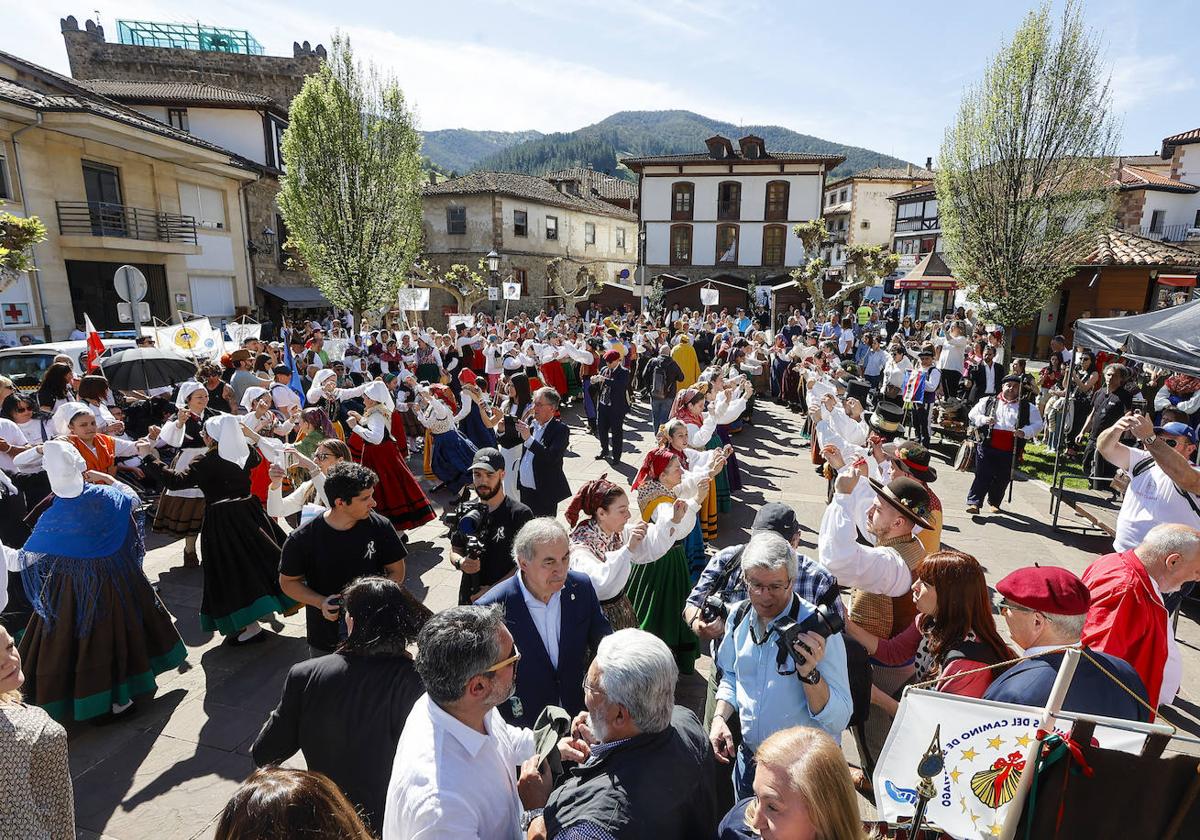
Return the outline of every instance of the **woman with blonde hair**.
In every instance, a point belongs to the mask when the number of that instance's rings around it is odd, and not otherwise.
[[[774,733],[761,744],[755,755],[757,768],[754,781],[755,796],[739,801],[721,823],[718,837],[722,840],[747,840],[760,837],[764,840],[866,840],[869,836],[863,828],[857,800],[845,758],[838,744],[822,730],[809,727],[794,727]]]

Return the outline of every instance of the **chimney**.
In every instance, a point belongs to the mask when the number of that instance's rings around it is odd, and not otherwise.
[[[437,176],[435,172],[431,170],[428,174],[428,181],[430,185],[437,185]]]
[[[932,171],[932,156],[927,156],[925,165],[925,169]]]
[[[906,163],[906,175],[911,177],[913,174],[913,165],[910,163]]]

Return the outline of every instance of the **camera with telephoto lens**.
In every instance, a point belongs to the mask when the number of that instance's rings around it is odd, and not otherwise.
[[[718,618],[725,619],[728,617],[728,607],[724,600],[719,596],[715,595],[710,595],[705,598],[700,610],[700,617],[703,622],[710,623]]]
[[[798,668],[807,663],[804,655],[795,650],[795,644],[800,635],[807,632],[814,632],[826,639],[843,631],[845,626],[843,618],[833,605],[825,603],[816,604],[816,610],[801,622],[785,619],[776,624],[776,642],[782,653],[789,655]]]

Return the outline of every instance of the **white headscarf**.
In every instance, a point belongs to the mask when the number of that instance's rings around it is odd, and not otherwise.
[[[197,391],[206,390],[206,386],[201,382],[193,380],[189,380],[180,384],[178,393],[175,402],[176,407],[181,410],[186,410],[188,401],[191,395]]]
[[[50,440],[43,445],[43,467],[49,479],[52,491],[57,496],[63,498],[75,498],[81,494],[84,486],[83,474],[87,468],[83,457],[71,442],[59,440]]]
[[[393,398],[386,384],[378,379],[368,384],[364,391],[364,395],[377,402],[382,404],[389,413],[394,411],[395,405]]]
[[[249,457],[249,447],[243,432],[242,424],[237,416],[229,414],[220,414],[205,421],[204,430],[208,436],[218,442],[218,452],[220,457],[240,467],[244,467]]]
[[[257,386],[251,386],[246,389],[241,400],[241,406],[248,413],[253,411],[253,406],[254,402],[265,395],[269,395],[269,391],[265,388]]]
[[[67,435],[72,434],[69,427],[72,420],[80,414],[93,414],[92,408],[85,403],[72,401],[64,403],[57,408],[53,415],[51,425],[56,435]]]
[[[307,398],[309,403],[315,404],[324,396],[323,389],[324,383],[331,378],[336,377],[336,372],[330,368],[323,368],[317,372],[307,393]]]

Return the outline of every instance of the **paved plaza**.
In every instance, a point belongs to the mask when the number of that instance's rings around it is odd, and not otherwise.
[[[270,627],[278,637],[248,648],[222,648],[219,637],[200,629],[197,615],[201,597],[201,570],[182,568],[182,542],[167,542],[151,536],[145,567],[175,618],[190,655],[179,671],[160,675],[156,698],[142,701],[134,719],[105,727],[77,726],[70,733],[70,756],[80,838],[183,840],[212,837],[220,810],[241,780],[253,770],[249,747],[278,698],[287,668],[307,655],[302,613]],[[945,507],[944,546],[972,553],[985,565],[991,584],[1015,568],[1035,562],[1063,565],[1078,573],[1111,545],[1097,537],[1050,532],[1046,487],[1031,481],[1017,482],[1012,503],[1002,515],[969,517],[963,510],[969,476],[943,463],[954,451],[948,443],[935,461],[940,476],[934,487]],[[756,508],[768,500],[791,503],[805,527],[805,552],[815,555],[816,534],[826,497],[825,480],[815,475],[807,449],[799,449],[801,417],[761,401],[753,423],[734,439],[746,484],[731,516],[723,518],[718,546],[741,543]],[[409,534],[408,587],[436,611],[456,603],[459,575],[446,559],[445,527],[435,521]],[[1177,630],[1185,658],[1184,684],[1171,720],[1184,731],[1200,734],[1200,632],[1193,617],[1184,615]],[[599,445],[584,429],[577,408],[564,417],[572,426],[572,452],[565,465],[573,487],[614,468],[593,458]],[[626,463],[619,470],[628,484],[650,443],[648,409],[637,405],[628,419]],[[680,702],[703,707],[703,676],[686,677],[680,688]],[[434,498],[439,509],[449,500],[444,495]],[[289,764],[303,767],[299,755]]]

